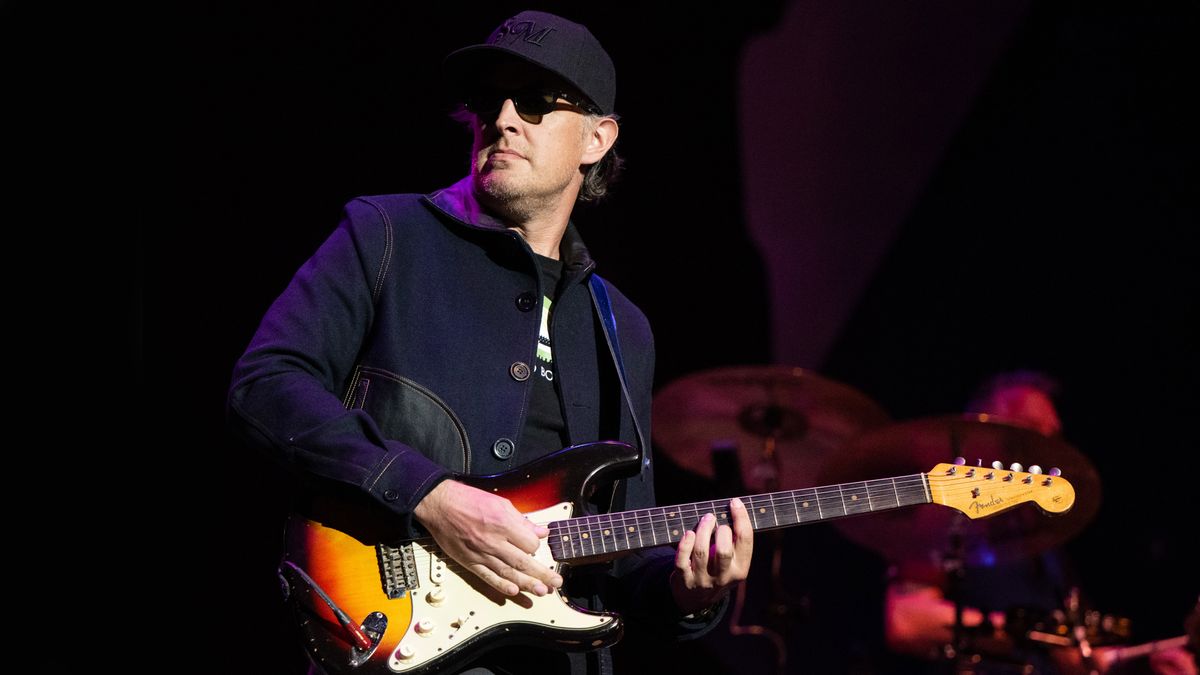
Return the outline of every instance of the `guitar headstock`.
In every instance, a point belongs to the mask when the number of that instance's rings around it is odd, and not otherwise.
[[[967,466],[961,458],[952,463],[937,464],[927,475],[932,502],[955,508],[973,519],[987,517],[1032,500],[1047,513],[1064,513],[1074,505],[1075,491],[1072,485],[1054,469],[1045,474],[1035,465],[1029,467],[1030,471],[1024,472],[1018,463],[1004,469],[998,461],[991,466]]]

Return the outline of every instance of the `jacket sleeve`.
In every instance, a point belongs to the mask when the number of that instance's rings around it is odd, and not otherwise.
[[[448,471],[413,448],[384,438],[372,418],[361,410],[347,410],[339,398],[372,326],[377,295],[385,280],[393,239],[388,221],[368,202],[357,200],[347,205],[342,223],[302,267],[266,313],[247,350],[236,363],[227,400],[227,417],[234,430],[251,444],[271,451],[292,467],[320,477],[357,486],[409,522],[415,505],[441,480],[449,476]]]

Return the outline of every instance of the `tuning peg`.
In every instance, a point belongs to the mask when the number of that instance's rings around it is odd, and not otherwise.
[[[992,463],[992,467],[997,470],[1003,470],[1004,468],[1003,463],[999,461],[995,461]]]
[[[1048,475],[1056,477],[1061,476],[1061,471],[1058,467],[1054,467],[1049,470]]]
[[[1029,467],[1029,472],[1032,474],[1042,474],[1042,468],[1038,465],[1034,464]]]
[[[966,462],[965,458],[961,457],[957,457],[953,460],[953,464],[958,465],[956,466],[961,466],[966,464]]]
[[[1014,472],[1021,472],[1023,468],[1020,463],[1015,462],[1010,465],[1010,470]]]
[[[981,458],[977,458],[977,467],[982,467],[982,460]]]

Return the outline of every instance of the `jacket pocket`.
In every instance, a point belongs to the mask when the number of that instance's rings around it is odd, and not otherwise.
[[[469,471],[469,441],[464,426],[452,409],[433,392],[416,382],[402,376],[380,369],[358,365],[349,384],[343,404],[349,409],[360,409],[369,414],[386,438],[404,443],[451,470],[465,473]]]

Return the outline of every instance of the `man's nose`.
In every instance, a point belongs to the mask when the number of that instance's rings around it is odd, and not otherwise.
[[[502,104],[498,112],[494,123],[499,128],[516,128],[521,120],[516,108],[514,101],[510,98],[506,98]]]

